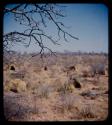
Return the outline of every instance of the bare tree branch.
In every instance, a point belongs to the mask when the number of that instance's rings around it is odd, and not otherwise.
[[[48,41],[49,41],[55,45],[60,45],[59,42],[59,41],[61,38],[60,33],[64,34],[63,35],[64,40],[68,42],[67,37],[68,36],[74,39],[78,40],[78,38],[72,35],[63,29],[66,26],[61,22],[56,20],[58,16],[59,17],[64,17],[66,16],[62,14],[60,9],[57,9],[58,5],[56,4],[17,4],[19,5],[15,5],[15,7],[10,7],[6,6],[4,10],[4,15],[6,15],[8,13],[12,14],[14,17],[15,21],[21,25],[27,26],[26,27],[26,29],[22,32],[17,31],[6,33],[3,34],[3,46],[6,50],[11,47],[8,46],[15,44],[20,43],[26,47],[29,47],[32,41],[36,41],[35,42],[36,45],[37,43],[40,48],[40,50],[39,54],[43,57],[45,50],[48,50],[50,53],[55,55],[55,51],[54,53],[51,49],[44,45],[44,38],[48,39]],[[47,27],[47,21],[51,21],[57,28],[57,33],[58,39],[56,40],[51,36],[46,33],[42,27],[48,28]],[[38,19],[33,17],[38,16],[40,16],[40,20],[36,20]]]

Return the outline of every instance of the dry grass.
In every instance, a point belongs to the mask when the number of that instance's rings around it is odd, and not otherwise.
[[[38,92],[39,97],[44,98],[48,99],[46,98],[48,98],[51,91],[51,87],[50,86],[46,84],[43,84],[39,86],[37,92],[38,90],[37,94]]]
[[[74,107],[74,103],[75,99],[74,101],[74,96],[70,94],[66,93],[67,94],[62,94],[61,97],[61,101],[60,99],[61,103],[61,111],[63,112],[67,111],[71,111]]]
[[[7,91],[19,92],[23,92],[26,91],[26,83],[23,81],[19,79],[13,79],[15,80],[11,80],[6,84],[8,85],[5,85],[4,89]]]
[[[22,56],[16,54],[9,57],[8,65],[11,65],[11,61],[15,60],[14,63],[16,67],[15,72],[23,71],[25,73],[24,78],[21,78],[21,74],[17,76],[10,72],[8,68],[4,70],[4,107],[5,115],[8,120],[17,121],[33,121],[58,120],[56,121],[73,120],[75,121],[80,120],[99,120],[103,119],[107,116],[108,108],[108,71],[106,75],[103,72],[108,70],[108,60],[106,56],[104,59],[104,55],[67,55],[61,54],[56,57],[45,57],[44,62],[38,57],[40,56],[35,57],[30,60],[28,60],[30,56],[27,53]],[[5,68],[7,64],[5,60],[4,66]],[[93,103],[95,111],[92,109]],[[26,91],[22,91],[24,87]],[[14,81],[18,78],[18,79],[15,83]]]
[[[92,106],[89,104],[90,105],[86,105],[82,107],[79,113],[79,115],[80,117],[85,119],[88,118],[95,118],[96,117],[95,112]]]

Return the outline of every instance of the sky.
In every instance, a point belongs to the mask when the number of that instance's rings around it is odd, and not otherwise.
[[[59,46],[54,45],[46,39],[44,40],[44,44],[54,51],[60,52],[64,52],[64,50],[67,50],[73,52],[81,51],[84,52],[93,52],[91,51],[98,52],[104,52],[108,53],[108,7],[103,4],[61,4],[66,6],[67,7],[63,8],[66,15],[66,17],[60,19],[65,25],[70,27],[65,29],[67,32],[79,38],[79,40],[71,39],[73,38],[68,37],[69,42],[65,42],[63,38],[59,41],[61,45]],[[13,19],[13,17],[9,14],[8,14],[4,16],[4,33],[7,33],[11,31],[21,31],[23,30],[23,26],[18,25]],[[13,46],[12,49],[23,53],[24,52],[37,52],[40,50],[38,46],[33,44],[30,44],[32,45],[28,48],[26,48],[20,45]],[[49,22],[47,22],[48,28],[47,34],[48,32],[48,34],[56,37],[56,26]]]

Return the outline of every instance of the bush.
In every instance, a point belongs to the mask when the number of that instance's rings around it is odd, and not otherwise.
[[[104,64],[98,64],[97,67],[97,73],[101,75],[105,75],[105,68]]]
[[[38,89],[38,93],[39,97],[41,97],[48,98],[51,91],[51,90],[50,86],[46,84],[41,84],[43,85],[40,85]]]
[[[10,80],[10,82],[6,84],[4,89],[6,90],[4,91],[9,91],[18,92],[22,92],[26,91],[26,83],[23,81],[19,79],[13,79],[15,80]]]
[[[105,75],[105,65],[104,64],[98,63],[99,64],[95,64],[91,66],[91,69],[95,76],[95,74]]]
[[[63,93],[64,95],[67,91],[68,92],[72,93],[74,89],[74,86],[72,84],[66,83],[62,85],[61,85],[59,89],[56,91]]]
[[[74,97],[70,92],[69,94],[65,93],[67,94],[63,94],[62,93],[60,102],[61,104],[60,103],[61,107],[60,109],[63,114],[65,111],[71,111],[73,109],[74,105]]]
[[[95,112],[94,112],[92,107],[89,105],[85,105],[87,106],[82,107],[80,113],[78,114],[82,117],[80,118],[94,118],[95,116]]]

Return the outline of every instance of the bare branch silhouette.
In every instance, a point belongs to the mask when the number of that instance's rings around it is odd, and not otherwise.
[[[21,25],[27,26],[26,27],[26,29],[22,32],[15,31],[3,34],[3,46],[6,50],[11,47],[8,46],[19,43],[25,46],[25,47],[29,47],[33,39],[34,40],[36,45],[37,43],[40,48],[40,50],[39,54],[43,57],[45,50],[45,49],[49,51],[52,54],[56,54],[51,49],[44,45],[44,38],[49,39],[47,40],[51,42],[55,45],[60,45],[59,42],[60,38],[60,33],[64,34],[63,35],[64,40],[68,42],[67,37],[68,36],[74,39],[78,40],[78,38],[74,36],[67,32],[63,29],[66,26],[61,22],[57,21],[57,18],[61,17],[65,17],[65,15],[61,12],[60,8],[58,4],[18,4],[13,7],[8,7],[6,6],[4,10],[4,15],[8,14],[9,13],[13,15],[14,16],[14,20]],[[44,28],[47,28],[47,21],[49,21],[53,23],[57,28],[57,33],[58,39],[56,40],[51,36],[47,34],[44,30]],[[37,20],[33,15],[38,15],[40,19],[41,20]],[[59,7],[59,9],[57,8]]]

